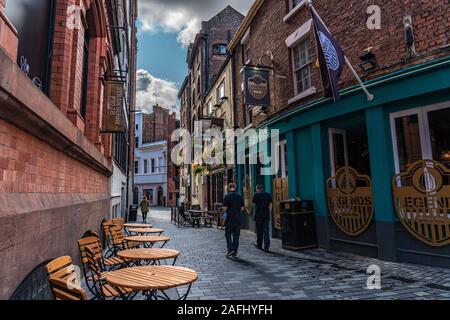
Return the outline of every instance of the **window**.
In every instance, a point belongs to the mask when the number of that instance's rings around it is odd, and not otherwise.
[[[139,148],[139,137],[135,137],[135,147],[136,149]]]
[[[291,10],[297,7],[297,5],[298,5],[304,0],[290,0],[290,10]]]
[[[82,87],[81,106],[80,113],[84,120],[86,118],[87,106],[87,93],[88,89],[89,63],[89,48],[90,36],[88,30],[86,30],[84,35],[83,52],[83,64],[82,83]]]
[[[293,65],[294,74],[295,88],[296,95],[312,87],[312,52],[309,39],[306,39],[298,44],[297,46],[292,49]]]
[[[391,114],[391,124],[393,136],[393,143],[396,173],[401,173],[407,171],[410,166],[415,162],[419,160],[435,160],[450,168],[450,130],[448,124],[450,120],[450,110],[449,103],[443,103],[422,108],[412,109]]]
[[[282,140],[281,142],[280,140],[279,151],[279,160],[280,164],[279,169],[277,176],[279,178],[284,178],[288,177],[288,171],[287,152],[287,145],[286,140]]]
[[[225,97],[225,84],[223,81],[218,88],[217,91],[217,103],[220,104],[221,100],[221,99]]]
[[[244,44],[242,47],[242,53],[243,59],[242,63],[245,64],[247,64],[250,60],[250,53],[249,46],[248,44]]]
[[[148,161],[146,158],[144,161],[144,174],[148,174]]]
[[[155,159],[151,159],[151,172],[152,174],[156,172],[156,168]]]
[[[213,113],[213,104],[211,99],[208,103],[208,108],[207,112],[208,116],[211,116]]]
[[[162,173],[163,171],[163,160],[161,156],[159,159],[158,157],[158,173]]]
[[[213,53],[216,55],[226,55],[227,53],[227,45],[225,44],[217,44],[213,46]]]
[[[134,164],[134,170],[135,174],[139,174],[139,161],[135,161]]]
[[[139,130],[139,126],[140,125],[136,124],[136,130]]]

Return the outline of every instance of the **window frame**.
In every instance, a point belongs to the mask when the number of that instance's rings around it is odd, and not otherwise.
[[[428,113],[435,111],[442,110],[450,108],[450,102],[444,102],[421,107],[394,112],[390,114],[391,132],[393,152],[394,161],[395,169],[396,174],[400,174],[400,162],[398,151],[398,141],[396,133],[396,119],[406,117],[406,116],[417,115],[419,123],[419,130],[421,146],[422,157],[424,160],[433,158],[433,153],[431,139],[430,128],[429,124]]]
[[[313,79],[312,75],[313,69],[313,59],[312,48],[311,44],[310,37],[305,37],[303,40],[299,41],[299,43],[294,46],[290,49],[291,51],[292,70],[293,74],[294,86],[294,90],[295,96],[297,96],[303,92],[307,91],[309,89],[313,88]],[[306,42],[309,46],[309,50],[311,51],[309,62],[306,63],[299,66],[299,68],[296,68],[295,50],[301,46],[305,44]],[[297,72],[307,68],[310,68],[310,86],[306,88],[303,86],[302,90],[300,91],[298,87],[298,84],[299,80],[297,76]]]

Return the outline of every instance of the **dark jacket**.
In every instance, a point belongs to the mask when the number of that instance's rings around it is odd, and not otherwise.
[[[272,202],[272,196],[270,193],[264,192],[260,192],[262,193],[255,193],[254,197],[253,198],[253,204],[254,202],[256,208],[255,211],[255,221],[260,222],[264,222],[270,220],[270,205]]]

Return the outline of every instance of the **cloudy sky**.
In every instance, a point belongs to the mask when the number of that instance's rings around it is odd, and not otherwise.
[[[186,58],[186,46],[193,40],[201,25],[201,21],[208,20],[227,6],[230,5],[245,15],[254,0],[139,0],[139,23],[138,44],[139,48],[138,59],[138,107],[151,112],[151,105],[155,104],[157,98],[159,104],[168,108],[177,104],[177,92],[187,73]]]

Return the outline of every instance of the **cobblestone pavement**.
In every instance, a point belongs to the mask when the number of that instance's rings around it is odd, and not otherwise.
[[[212,299],[235,300],[311,299],[315,300],[346,299],[351,300],[358,299],[385,300],[389,299],[442,300],[450,300],[450,270],[409,264],[392,263],[339,252],[329,252],[319,249],[298,253],[282,250],[280,240],[272,240],[272,253],[267,254],[253,247],[255,235],[247,231],[242,231],[239,259],[235,261],[226,259],[224,231],[213,228],[178,228],[170,223],[170,211],[162,209],[155,209],[150,212],[151,223],[158,227],[165,229],[165,234],[173,238],[166,247],[178,250],[182,253],[176,265],[192,268],[199,273],[199,280],[193,285],[189,300],[208,300]],[[371,265],[378,265],[382,271],[381,290],[367,290],[367,268]],[[185,289],[181,288],[179,293],[183,294]]]

